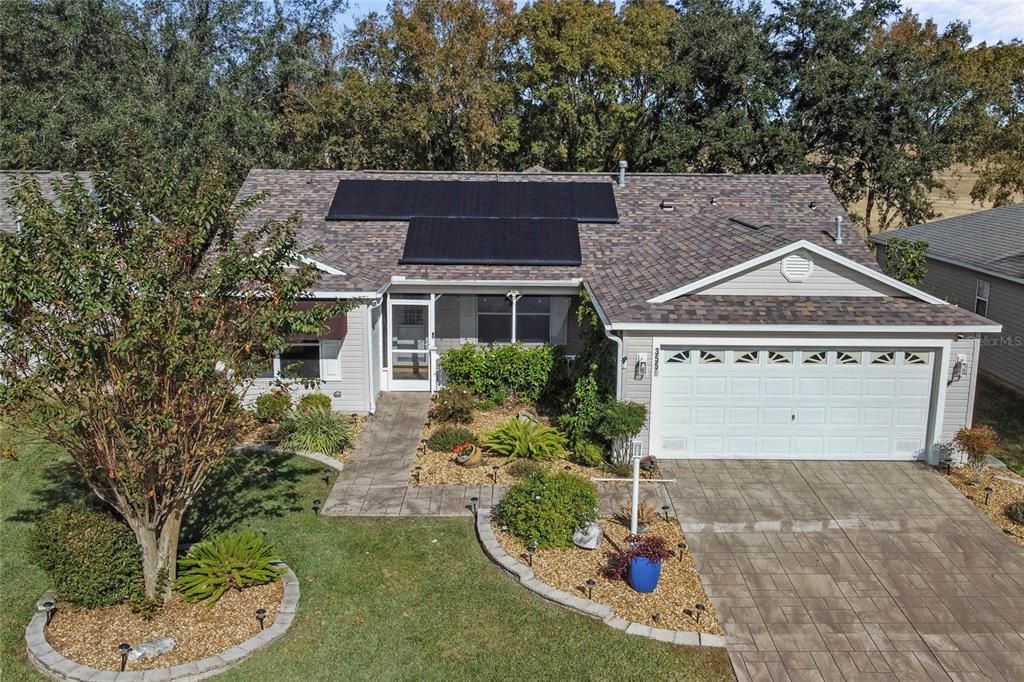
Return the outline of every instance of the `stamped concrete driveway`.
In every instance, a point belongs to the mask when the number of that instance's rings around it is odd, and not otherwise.
[[[730,654],[740,680],[917,680],[1024,680],[1024,553],[935,471],[914,463],[732,461],[663,462],[662,473],[678,480],[666,486],[685,530],[708,593],[723,621]]]

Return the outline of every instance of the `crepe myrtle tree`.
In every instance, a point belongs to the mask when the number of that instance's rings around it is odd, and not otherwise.
[[[244,233],[239,229],[260,198],[233,203],[231,192],[216,174],[206,173],[188,181],[128,180],[97,175],[90,190],[75,178],[58,184],[56,201],[46,199],[35,180],[20,182],[10,206],[19,219],[17,232],[0,232],[0,413],[27,419],[49,442],[69,452],[91,490],[123,517],[139,540],[147,597],[166,601],[174,582],[178,541],[183,515],[211,472],[235,444],[246,421],[239,397],[272,354],[285,346],[290,333],[319,333],[330,318],[344,313],[353,304],[296,305],[320,278],[316,270],[301,263],[296,235],[297,219],[265,222]]]

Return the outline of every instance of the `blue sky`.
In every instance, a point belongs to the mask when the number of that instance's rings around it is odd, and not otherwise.
[[[904,0],[904,5],[916,12],[923,18],[932,17],[941,27],[957,19],[969,21],[972,29],[972,35],[976,42],[984,41],[994,43],[1000,40],[1008,41],[1014,38],[1024,39],[1024,0]],[[372,11],[382,11],[387,5],[387,0],[351,0],[351,4],[343,23],[351,27],[352,19]],[[763,0],[764,6],[770,6],[769,0]],[[523,0],[517,0],[522,4]]]

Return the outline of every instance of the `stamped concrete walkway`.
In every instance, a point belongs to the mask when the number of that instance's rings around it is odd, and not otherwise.
[[[740,680],[1024,680],[1024,553],[936,472],[918,464],[748,461],[689,461],[662,464],[662,473],[679,481],[666,486],[686,533],[708,593],[723,620],[730,655]]]
[[[376,413],[368,419],[354,449],[345,463],[320,513],[330,516],[449,516],[468,515],[471,497],[477,497],[479,506],[490,506],[504,495],[505,486],[409,486],[409,480],[431,398],[428,393],[381,393]]]

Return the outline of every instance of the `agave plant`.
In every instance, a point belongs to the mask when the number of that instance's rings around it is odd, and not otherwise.
[[[503,423],[483,441],[484,448],[492,453],[505,456],[509,461],[521,458],[536,460],[546,460],[555,459],[564,453],[565,437],[556,429],[536,422],[512,419]]]
[[[178,576],[175,586],[184,601],[192,603],[207,600],[211,608],[228,589],[239,589],[266,584],[274,580],[286,570],[276,565],[280,560],[269,543],[261,536],[248,528],[238,533],[219,535],[193,545],[188,552],[178,563]]]

